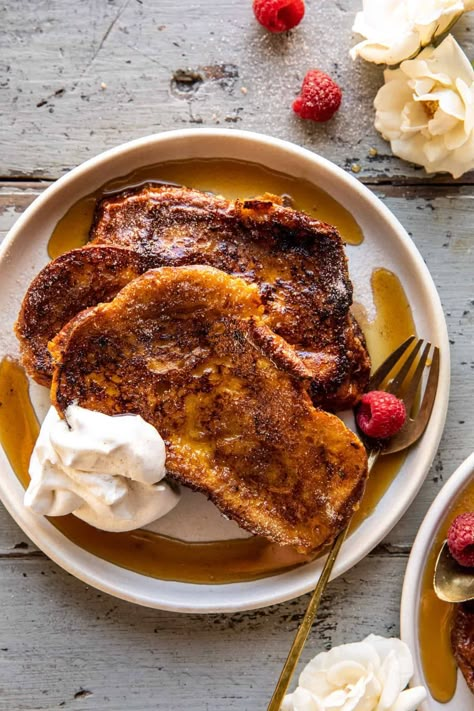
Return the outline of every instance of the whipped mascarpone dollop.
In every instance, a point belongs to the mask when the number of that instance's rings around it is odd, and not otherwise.
[[[63,420],[52,406],[42,425],[29,465],[31,481],[25,495],[24,504],[37,513],[50,516],[60,516],[71,513],[95,527],[107,531],[117,532],[137,529],[165,515],[179,502],[179,490],[165,481],[165,448],[163,440],[154,427],[137,415],[130,414],[111,416],[72,405],[66,411]]]

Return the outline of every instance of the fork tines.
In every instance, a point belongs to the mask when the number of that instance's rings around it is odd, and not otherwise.
[[[371,377],[369,384],[369,389],[383,389],[395,395],[404,401],[407,414],[407,420],[401,431],[390,440],[384,449],[385,453],[398,451],[404,448],[422,434],[429,420],[435,398],[439,375],[440,355],[438,346],[433,348],[432,344],[414,336],[410,336],[407,340],[386,359]],[[417,393],[421,385],[424,371],[427,366],[431,350],[432,352],[428,378],[421,403],[416,416],[411,417],[411,413]],[[401,361],[401,365],[392,376],[392,371]],[[385,387],[380,386],[387,380]]]

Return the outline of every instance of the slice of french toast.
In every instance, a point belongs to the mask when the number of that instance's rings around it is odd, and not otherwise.
[[[280,203],[282,198],[267,194],[257,199],[232,201],[194,189],[149,184],[135,190],[104,198],[97,206],[91,237],[92,243],[124,246],[157,258],[156,266],[198,264],[209,265],[257,284],[264,304],[267,324],[297,350],[312,374],[311,390],[314,401],[326,409],[336,410],[351,407],[358,401],[369,379],[370,360],[362,332],[349,311],[352,301],[352,287],[342,240],[336,228]]]
[[[451,638],[451,642],[454,656],[470,690],[474,693],[474,602],[456,605]]]
[[[28,374],[38,383],[49,387],[51,383],[52,371],[51,357],[48,349],[48,343],[71,319],[84,309],[102,302],[110,301],[125,285],[149,268],[149,260],[135,251],[110,245],[100,247],[90,246],[69,251],[46,265],[31,283],[25,295],[15,327],[15,331],[20,344],[22,362]]]
[[[62,414],[72,402],[107,414],[136,413],[155,426],[165,440],[167,451],[166,467],[171,476],[206,495],[227,515],[249,531],[302,550],[316,550],[332,540],[347,523],[362,496],[367,474],[366,451],[358,438],[337,417],[315,408],[307,392],[311,377],[308,368],[288,344],[265,325],[263,305],[257,287],[208,266],[152,269],[131,282],[111,301],[79,313],[49,344],[54,364],[52,400]]]

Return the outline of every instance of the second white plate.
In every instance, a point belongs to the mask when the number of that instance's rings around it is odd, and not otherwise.
[[[411,552],[405,576],[401,604],[401,636],[410,648],[414,659],[415,671],[411,684],[427,686],[422,665],[418,632],[419,624],[420,594],[425,565],[439,528],[452,508],[460,493],[470,481],[474,479],[474,452],[452,475],[440,491],[427,513],[419,530]],[[472,711],[474,707],[474,696],[470,691],[460,671],[458,671],[456,691],[451,700],[445,703],[438,702],[428,692],[428,698],[421,706],[419,711]],[[435,648],[431,653],[436,656]]]

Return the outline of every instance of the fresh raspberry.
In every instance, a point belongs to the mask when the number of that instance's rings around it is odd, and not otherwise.
[[[474,567],[474,512],[468,512],[457,516],[451,524],[447,537],[449,549],[454,559],[461,565],[467,567]]]
[[[270,32],[277,33],[288,31],[300,23],[304,15],[305,9],[304,0],[253,0],[253,11],[258,22]]]
[[[362,432],[369,437],[377,439],[384,439],[392,436],[398,432],[402,427],[406,419],[406,411],[404,403],[392,394],[382,391],[375,390],[364,394],[361,400],[356,416],[357,423]]]
[[[341,89],[330,76],[319,70],[309,70],[304,79],[300,94],[293,102],[293,108],[294,112],[304,119],[310,119],[314,121],[321,122],[328,121],[335,113],[339,108],[342,98],[342,93]]]

